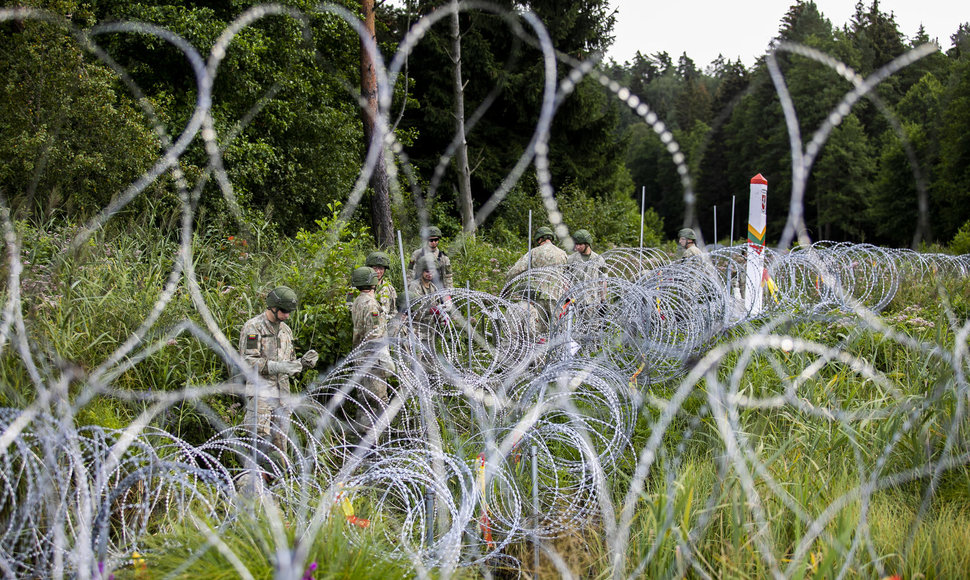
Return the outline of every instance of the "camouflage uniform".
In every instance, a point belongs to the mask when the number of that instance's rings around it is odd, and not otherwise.
[[[398,296],[395,288],[388,280],[386,274],[375,290],[374,296],[388,321],[398,312]]]
[[[352,307],[353,331],[353,347],[355,348],[365,341],[383,338],[386,334],[387,316],[383,308],[373,294],[365,292],[361,292],[354,301]]]
[[[427,325],[433,325],[448,318],[446,313],[447,307],[443,301],[439,300],[431,304],[426,304],[424,309],[420,312],[412,311],[412,317],[414,321]],[[408,298],[412,303],[420,297],[432,294],[441,290],[434,281],[430,281],[426,287],[424,281],[420,278],[411,281],[408,287]],[[418,325],[418,336],[420,340],[426,338],[422,325]]]
[[[529,269],[529,256],[531,255],[531,267],[536,268],[565,265],[567,261],[567,253],[550,241],[534,248],[521,257],[508,271],[505,279],[509,280]],[[537,291],[540,298],[558,300],[562,294],[562,288],[553,281],[547,281],[543,284],[539,284]]]
[[[684,256],[687,257],[698,256],[703,254],[703,251],[701,250],[695,245],[691,245],[684,250]]]
[[[408,286],[409,299],[413,302],[417,298],[437,292],[440,288],[433,281],[429,282],[427,287],[424,286],[423,282],[424,281],[419,278],[411,280]]]
[[[437,271],[437,275],[440,279],[444,288],[453,288],[453,274],[450,259],[444,252],[437,248],[433,250],[426,247],[415,250],[411,255],[408,267],[411,280],[421,278],[421,272],[416,271],[416,266],[424,256],[431,256],[435,260]]]
[[[285,322],[271,323],[264,312],[247,321],[242,327],[238,345],[239,352],[248,364],[263,378],[268,382],[261,385],[248,385],[248,391],[252,393],[245,415],[244,424],[254,426],[255,432],[262,440],[270,442],[284,453],[286,452],[286,439],[283,435],[288,432],[289,424],[288,413],[283,402],[290,394],[289,375],[284,373],[270,374],[267,368],[269,362],[289,362],[294,360],[293,332]]]
[[[568,257],[567,264],[570,270],[570,277],[574,284],[578,285],[582,284],[584,288],[584,293],[580,299],[580,304],[589,305],[602,301],[605,292],[600,286],[595,289],[587,283],[604,278],[605,260],[597,253],[590,249],[589,254],[583,254],[579,252],[575,252]]]
[[[568,257],[566,263],[569,264],[581,264],[595,260],[601,263],[604,261],[599,254],[591,250],[587,255],[579,252],[575,252]]]
[[[510,280],[528,269],[531,256],[531,268],[539,268],[565,265],[567,261],[567,254],[550,240],[535,247],[520,258],[507,272],[506,279]],[[530,324],[536,333],[544,333],[549,330],[542,321],[543,317],[548,320],[556,303],[562,296],[564,289],[555,278],[544,277],[538,281],[535,290],[535,302],[539,308],[545,311],[546,316],[542,317],[539,313],[533,313],[529,308],[529,316]]]
[[[382,307],[373,294],[368,292],[360,292],[352,306],[353,332],[353,347],[356,348],[364,342],[380,340],[386,337],[387,327],[387,316]],[[366,376],[361,379],[361,386],[366,389],[375,397],[387,404],[388,398],[387,387],[384,379],[395,370],[386,344],[378,349],[376,362],[368,372],[375,377]]]
[[[374,296],[381,308],[386,320],[386,336],[399,336],[401,320],[397,315],[399,311],[399,297],[395,288],[388,280],[386,274],[375,289]]]

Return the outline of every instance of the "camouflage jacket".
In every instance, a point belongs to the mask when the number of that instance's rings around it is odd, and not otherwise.
[[[599,263],[603,263],[603,260],[598,253],[591,250],[587,256],[579,252],[575,252],[568,256],[566,263],[570,265],[577,264],[581,264],[595,261]],[[595,267],[597,264],[590,264],[591,267]]]
[[[448,305],[451,302],[445,302],[443,298],[439,297],[432,302],[424,302],[423,307],[419,312],[412,309],[411,314],[415,321],[421,322],[429,324],[437,320],[443,320],[447,318]],[[425,287],[421,279],[416,279],[411,281],[408,287],[408,297],[412,304],[418,299],[424,296],[437,292],[441,289],[432,281]]]
[[[397,305],[398,296],[395,288],[388,280],[385,274],[375,291],[374,296],[384,312],[385,316],[389,319],[395,315],[398,311],[398,303]]]
[[[361,292],[355,300],[352,306],[353,334],[353,345],[354,349],[363,342],[383,338],[386,334],[387,316],[372,293]]]
[[[580,284],[605,278],[605,260],[595,252],[591,251],[587,256],[576,251],[567,258],[568,276],[571,284]],[[596,288],[585,288],[581,303],[590,304],[603,299],[604,295],[603,285],[605,282]]]
[[[444,252],[437,248],[433,251],[429,248],[425,247],[415,250],[411,255],[408,266],[409,280],[415,280],[420,278],[421,272],[415,272],[415,265],[424,255],[429,254],[434,255],[438,268],[438,273],[444,288],[453,288],[453,274],[450,259]]]
[[[687,258],[702,255],[704,252],[694,244],[688,248],[678,247],[676,253],[676,259]]]
[[[440,289],[433,281],[429,283],[428,287],[425,287],[421,279],[413,279],[408,286],[408,299],[412,302],[423,296],[435,293]]]
[[[505,279],[509,280],[526,271],[530,267],[529,258],[531,254],[531,268],[537,268],[566,265],[567,259],[567,253],[550,241],[532,249],[520,258],[508,271]],[[563,289],[559,287],[557,282],[553,278],[544,277],[543,281],[539,282],[537,289],[541,299],[550,299],[557,300],[561,295]]]
[[[266,367],[269,361],[287,362],[294,360],[294,350],[292,329],[284,322],[271,323],[267,318],[264,312],[247,321],[243,326],[239,336],[238,351],[253,369],[268,380],[272,386],[278,388],[279,394],[290,393],[289,377],[285,374],[269,374]],[[268,393],[276,397],[277,393]]]

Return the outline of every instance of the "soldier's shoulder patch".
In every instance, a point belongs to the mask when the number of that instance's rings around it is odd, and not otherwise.
[[[379,316],[379,312],[375,311],[372,311],[371,314],[373,316]]]
[[[246,343],[246,349],[253,349],[258,348],[259,339],[259,335],[255,333],[247,334]]]

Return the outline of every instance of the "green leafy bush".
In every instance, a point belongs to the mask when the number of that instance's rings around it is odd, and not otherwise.
[[[300,230],[292,246],[280,256],[285,269],[281,282],[292,287],[300,298],[301,306],[292,318],[298,350],[316,349],[320,355],[320,369],[325,368],[349,352],[352,338],[352,322],[346,300],[355,293],[349,283],[350,274],[355,267],[363,264],[371,240],[367,226],[352,227],[347,223],[339,220],[339,202],[328,204],[331,216],[316,221],[318,228],[312,231]]]
[[[594,235],[594,251],[600,251],[619,246],[635,246],[639,243],[640,225],[640,215],[637,203],[632,197],[621,192],[615,192],[603,198],[591,195],[574,184],[568,184],[556,192],[557,209],[562,213],[562,220],[571,231],[586,229]],[[532,231],[548,223],[547,212],[540,197],[536,193],[527,191],[525,186],[514,188],[502,203],[493,223],[485,229],[491,238],[501,245],[523,252],[528,243],[528,211],[532,211]],[[644,213],[644,230],[643,245],[647,247],[658,247],[662,241],[663,220],[650,208]]]
[[[463,236],[451,242],[446,250],[451,259],[455,286],[462,288],[469,287],[473,290],[483,291],[498,295],[505,283],[505,273],[514,261],[518,258],[518,254],[509,249],[497,244],[490,243],[484,235],[475,237]]]
[[[970,254],[970,221],[966,221],[954,237],[950,244],[950,253],[957,255]]]

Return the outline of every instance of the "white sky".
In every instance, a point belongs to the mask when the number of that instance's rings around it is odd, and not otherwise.
[[[675,63],[684,51],[702,71],[721,53],[729,61],[740,57],[745,66],[750,67],[758,57],[765,53],[771,39],[777,36],[781,20],[795,0],[742,0],[733,2],[729,0],[612,0],[611,5],[619,10],[614,30],[615,43],[607,55],[620,63],[631,61],[637,50],[646,56],[662,51],[668,52]],[[936,38],[944,51],[951,47],[950,38],[961,22],[970,22],[970,3],[965,0],[879,0],[880,11],[894,14],[900,32],[908,38],[913,37],[922,22],[930,39]],[[856,0],[814,0],[820,11],[837,29],[849,22],[855,11]],[[864,0],[865,7],[871,6],[871,0]]]

